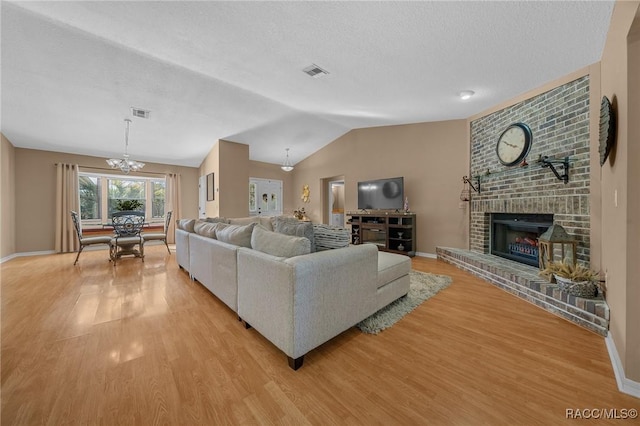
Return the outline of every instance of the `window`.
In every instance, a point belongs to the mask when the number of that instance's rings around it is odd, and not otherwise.
[[[146,212],[146,222],[162,222],[164,217],[165,203],[166,182],[165,178],[151,178],[93,174],[81,172],[79,176],[80,204],[80,215],[84,224],[99,224],[109,222],[113,212],[118,210],[123,203],[137,203],[142,206],[134,209]]]
[[[80,206],[81,220],[89,219],[100,220],[101,218],[101,189],[100,185],[101,181],[98,177],[81,175],[79,178]]]
[[[152,194],[152,218],[163,218],[164,216],[165,200],[166,180],[156,180],[151,182]]]
[[[145,197],[145,180],[141,179],[107,178],[108,184],[108,218],[111,218],[113,212],[116,211],[121,210],[121,204],[124,202],[139,202],[141,206],[145,206],[146,202]],[[145,210],[147,209],[133,207],[132,210]]]

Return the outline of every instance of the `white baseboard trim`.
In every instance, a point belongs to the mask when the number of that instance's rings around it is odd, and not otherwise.
[[[435,254],[430,253],[416,252],[416,256],[424,257],[428,258],[437,259],[437,255]]]
[[[618,388],[621,392],[635,397],[640,399],[640,383],[627,379],[616,347],[610,333],[610,331],[605,339],[606,346],[610,357]]]
[[[19,253],[15,253],[13,254],[0,259],[0,263],[3,263],[12,259],[19,257],[35,256],[44,255],[54,254],[57,253],[53,250],[47,250],[45,251],[23,252]]]

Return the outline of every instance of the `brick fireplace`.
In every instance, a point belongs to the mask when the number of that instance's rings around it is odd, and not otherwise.
[[[602,335],[607,335],[610,310],[602,297],[594,299],[577,298],[560,290],[557,285],[546,281],[538,275],[536,238],[552,224],[560,224],[577,242],[576,258],[579,263],[588,264],[590,260],[590,166],[589,105],[589,76],[584,76],[527,100],[471,121],[471,181],[480,187],[480,192],[473,192],[470,203],[470,250],[437,247],[438,258],[464,269],[519,297]],[[509,125],[520,122],[527,124],[532,130],[533,138],[530,151],[524,164],[508,167],[501,164],[496,156],[496,144],[500,135]],[[568,181],[561,180],[543,160],[545,158],[558,161],[568,160]],[[565,170],[556,163],[556,170],[561,177]]]
[[[590,217],[589,194],[590,181],[589,130],[589,77],[585,76],[579,79],[505,109],[475,120],[471,124],[471,176],[480,180],[480,193],[473,193],[470,205],[470,249],[482,253],[491,253],[491,215],[499,213],[514,214],[542,214],[553,215],[552,222],[562,226],[578,241],[577,260],[588,264],[590,257]],[[533,134],[533,140],[526,166],[505,167],[499,162],[495,153],[497,139],[503,130],[511,124],[521,121],[529,125]],[[569,181],[565,185],[550,169],[537,161],[541,156],[556,159],[569,158]]]

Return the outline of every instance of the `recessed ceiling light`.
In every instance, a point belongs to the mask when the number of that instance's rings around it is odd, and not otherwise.
[[[474,91],[468,90],[464,90],[466,91],[462,91],[459,93],[459,97],[463,100],[466,100],[472,97],[475,93]]]

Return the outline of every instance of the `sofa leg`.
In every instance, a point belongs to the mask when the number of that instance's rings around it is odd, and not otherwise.
[[[247,322],[246,321],[241,319],[240,317],[239,319],[242,323],[245,329],[250,329],[251,327],[251,325]]]
[[[288,364],[290,368],[294,370],[298,370],[303,364],[304,359],[304,355],[295,359],[288,357]]]

